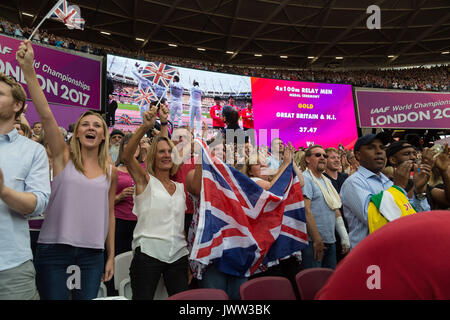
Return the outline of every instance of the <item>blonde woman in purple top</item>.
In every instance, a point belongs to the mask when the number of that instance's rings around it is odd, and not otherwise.
[[[108,146],[109,134],[104,120],[96,113],[89,111],[81,115],[76,124],[70,147],[66,145],[50,108],[37,79],[33,65],[34,53],[30,41],[25,40],[19,47],[16,57],[22,69],[29,91],[46,133],[47,141],[53,157],[53,178],[52,190],[46,216],[39,237],[35,262],[37,271],[36,282],[41,299],[68,299],[70,290],[72,290],[72,299],[91,299],[96,298],[101,281],[109,281],[114,273],[114,235],[115,229],[114,202],[117,179],[117,171],[108,161]],[[106,242],[107,260],[105,265],[103,254]]]

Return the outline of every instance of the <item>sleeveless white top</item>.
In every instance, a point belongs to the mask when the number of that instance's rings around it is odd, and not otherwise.
[[[141,252],[149,256],[166,263],[172,263],[189,253],[187,247],[184,230],[184,221],[186,206],[184,187],[183,183],[174,182],[176,186],[176,190],[172,196],[168,192],[160,181],[155,177],[150,174],[150,179],[144,191],[140,194],[134,197],[134,205],[133,212],[138,218],[133,234],[132,248],[133,252],[137,247],[141,247]]]

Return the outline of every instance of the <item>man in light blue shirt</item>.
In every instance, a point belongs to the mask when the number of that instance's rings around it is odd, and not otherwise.
[[[384,168],[386,161],[385,145],[389,142],[389,136],[384,132],[377,134],[369,134],[359,138],[354,146],[355,154],[360,164],[358,170],[347,179],[342,186],[340,195],[342,199],[344,215],[348,223],[351,248],[353,248],[369,234],[368,219],[368,209],[370,201],[370,197],[381,192],[386,190],[395,184],[404,190],[408,182],[410,175],[410,166],[405,162],[400,169],[395,172],[393,182],[380,171]],[[418,211],[426,211],[431,209],[426,199],[420,200],[414,195],[410,201]]]
[[[302,269],[318,267],[335,269],[337,263],[336,254],[336,246],[335,229],[340,224],[342,225],[345,235],[341,233],[342,229],[338,229],[339,234],[342,235],[343,245],[346,251],[349,249],[349,242],[347,233],[339,210],[341,203],[339,196],[329,179],[322,174],[326,168],[327,160],[328,156],[322,146],[318,145],[311,145],[305,153],[305,161],[307,164],[307,170],[303,173],[305,182],[302,189],[304,198],[308,232],[309,246],[302,251]]]
[[[16,81],[0,73],[0,299],[13,299],[17,300],[38,299],[38,295],[35,284],[35,271],[32,261],[33,257],[30,245],[30,237],[27,217],[43,213],[47,206],[50,194],[49,167],[47,155],[43,146],[23,136],[19,135],[17,130],[13,127],[15,119],[22,113],[26,97],[25,91]]]

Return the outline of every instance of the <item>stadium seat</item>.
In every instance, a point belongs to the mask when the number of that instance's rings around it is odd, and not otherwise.
[[[132,299],[132,292],[130,278],[126,278],[121,281],[119,288],[119,295],[122,296],[126,297],[128,299]],[[167,298],[168,294],[165,286],[164,283],[163,277],[161,276],[154,294],[153,300],[163,300]]]
[[[229,300],[228,295],[222,290],[218,289],[204,288],[199,289],[193,289],[181,292],[171,296],[165,300]]]
[[[288,279],[283,277],[264,276],[247,281],[240,286],[240,295],[242,300],[296,300],[295,293],[291,283]]]
[[[97,297],[98,298],[103,298],[107,297],[107,289],[104,283],[103,282],[100,284],[99,291]]]
[[[121,281],[127,278],[129,278],[129,270],[133,257],[133,253],[132,251],[128,251],[115,256],[115,265],[114,282],[114,286],[116,290],[119,290],[119,288]]]
[[[121,281],[119,288],[119,296],[122,296],[130,300],[132,299],[132,292],[131,287],[130,278],[126,278]]]
[[[334,270],[327,268],[312,268],[300,271],[296,276],[295,279],[300,296],[301,300],[313,300],[316,294],[325,284],[330,276],[333,274]]]
[[[124,253],[120,254],[115,257],[115,266],[114,283],[115,289],[119,291],[119,295],[131,299],[132,295],[129,274],[129,270],[133,256],[133,251],[129,251]],[[164,284],[162,275],[158,283],[154,296],[154,300],[163,300],[168,297],[167,291]]]

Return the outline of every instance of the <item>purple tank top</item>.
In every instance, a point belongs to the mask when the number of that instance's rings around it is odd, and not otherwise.
[[[55,177],[51,187],[52,191],[47,209],[47,213],[39,235],[38,243],[49,244],[66,244],[78,247],[98,249],[103,249],[108,231],[109,211],[108,192],[109,194],[111,166],[108,179],[105,175],[103,175],[93,179],[89,179],[75,168],[71,160],[68,163],[59,175]]]

